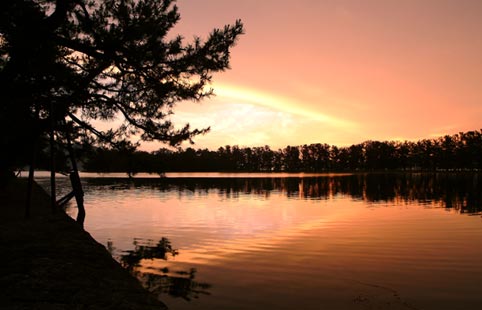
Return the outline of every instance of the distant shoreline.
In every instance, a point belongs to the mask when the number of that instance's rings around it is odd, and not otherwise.
[[[210,171],[202,172],[196,171],[164,172],[161,176],[157,173],[141,172],[131,175],[130,178],[181,178],[185,177],[194,178],[198,177],[203,178],[241,178],[245,177],[250,178],[269,177],[267,178],[276,177],[282,178],[297,177],[320,177],[339,176],[354,175],[377,174],[468,174],[477,174],[482,173],[482,171],[477,170],[437,170],[433,171],[415,170],[404,171],[402,170],[389,170],[367,171],[328,172],[265,172],[261,171],[255,172],[242,172]],[[128,172],[100,172],[84,171],[79,173],[81,178],[129,178]],[[38,178],[50,178],[50,171],[42,170],[37,170],[34,175]],[[28,171],[21,170],[18,178],[24,178],[28,177]],[[67,178],[67,176],[61,173],[56,173],[56,177],[63,178]]]

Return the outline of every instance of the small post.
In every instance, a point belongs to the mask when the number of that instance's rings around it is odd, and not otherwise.
[[[31,200],[33,184],[34,176],[34,161],[32,158],[29,167],[29,171],[27,187],[26,203],[25,208],[25,218],[30,218],[30,214]]]
[[[29,171],[27,187],[26,201],[25,210],[25,217],[26,219],[30,218],[31,203],[33,186],[34,178],[34,172],[36,164],[37,148],[38,139],[40,139],[35,131],[32,135],[33,137],[31,155],[29,165]],[[35,107],[35,122],[37,123],[39,116],[39,111],[36,105]]]
[[[34,171],[36,162],[37,140],[37,136],[35,136],[33,140],[32,147],[32,151],[30,159],[29,167],[29,171],[27,187],[26,201],[25,210],[25,218],[30,218],[31,202],[33,186],[34,178]]]
[[[55,213],[57,206],[57,200],[55,191],[55,152],[54,148],[55,138],[55,128],[54,107],[53,102],[50,102],[50,202],[52,209],[52,213]]]
[[[51,165],[50,170],[50,174],[51,196],[51,205],[52,213],[55,213],[57,204],[56,203],[56,192],[55,171],[55,157],[54,144],[55,140],[54,136],[53,119],[50,134],[50,161]]]

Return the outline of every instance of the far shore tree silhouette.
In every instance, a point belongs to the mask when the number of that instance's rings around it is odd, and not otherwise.
[[[52,207],[75,196],[80,209],[82,209],[82,189],[76,168],[73,144],[111,145],[120,149],[132,150],[137,146],[129,140],[134,135],[145,141],[157,140],[175,146],[198,135],[208,132],[209,128],[193,129],[187,124],[177,128],[169,118],[174,112],[176,104],[187,100],[199,101],[214,93],[209,87],[212,74],[229,68],[230,50],[244,30],[240,20],[221,29],[215,29],[203,40],[198,37],[187,43],[181,36],[172,34],[172,30],[180,16],[174,0],[4,0],[0,5],[0,84],[3,88],[0,93],[1,111],[0,115],[1,145],[0,171],[2,179],[26,164],[30,165],[29,184],[32,184],[37,150],[50,148],[52,179]],[[74,192],[58,201],[55,196],[54,153],[61,145],[71,158],[70,172]],[[91,121],[120,119],[119,127],[103,132],[96,129]],[[84,218],[77,218],[82,223]]]
[[[167,172],[311,172],[315,173],[334,172],[477,172],[482,171],[482,130],[474,130],[430,139],[415,141],[367,141],[349,146],[338,146],[318,143],[290,146],[276,150],[267,145],[259,147],[241,147],[237,145],[227,145],[216,150],[187,148],[174,150],[163,148],[150,152],[135,150],[128,152],[105,148],[93,148],[82,159],[84,171],[109,173],[114,172],[126,172],[132,175],[139,173],[147,173],[163,175]]]

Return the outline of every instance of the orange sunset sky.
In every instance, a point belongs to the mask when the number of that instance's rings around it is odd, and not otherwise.
[[[173,31],[181,34],[189,41],[195,34],[204,37],[214,28],[234,23],[235,19],[241,19],[245,26],[245,32],[231,52],[231,70],[215,75],[213,87],[217,95],[198,104],[190,102],[181,103],[176,107],[173,119],[179,126],[189,122],[195,128],[211,126],[211,133],[196,138],[194,148],[216,149],[223,145],[257,146],[269,145],[274,149],[295,145],[321,142],[341,146],[345,146],[369,140],[415,140],[482,128],[482,0],[255,0],[178,0],[178,4],[181,20]],[[151,143],[142,147],[148,150],[157,149],[160,145]]]

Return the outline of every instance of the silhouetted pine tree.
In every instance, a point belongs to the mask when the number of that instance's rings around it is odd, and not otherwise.
[[[180,16],[174,0],[3,0],[0,5],[0,84],[2,88],[0,95],[1,108],[0,119],[1,132],[0,149],[16,156],[1,155],[2,171],[17,164],[24,164],[34,142],[41,135],[53,129],[59,142],[67,130],[75,137],[83,137],[85,142],[126,142],[133,134],[145,141],[157,140],[175,145],[207,132],[209,128],[193,129],[187,124],[176,130],[169,118],[178,102],[186,100],[198,101],[212,94],[212,90],[206,87],[211,81],[212,73],[225,70],[229,67],[230,50],[243,32],[243,24],[239,21],[220,29],[215,29],[204,41],[199,38],[186,44],[181,36],[174,36],[169,32],[179,20]],[[96,130],[92,120],[121,120],[115,129],[105,132]],[[23,158],[19,163],[13,159]]]

